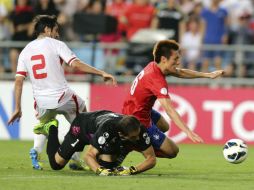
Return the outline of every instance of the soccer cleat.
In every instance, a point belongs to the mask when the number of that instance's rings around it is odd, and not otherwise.
[[[110,169],[105,168],[101,166],[102,167],[97,168],[96,170],[96,174],[100,176],[113,176],[114,175],[114,171],[113,171]]]
[[[30,154],[31,162],[32,160],[32,165],[35,170],[42,170],[42,168],[40,164],[39,163],[38,159],[38,155],[37,151],[33,148],[32,148],[29,153]]]
[[[79,161],[71,159],[69,162],[69,168],[72,170],[85,170],[85,168],[82,161]]]
[[[38,164],[42,167],[40,168],[43,168],[43,166],[46,161],[44,160],[43,159],[42,153],[38,153],[37,160],[38,160]]]
[[[35,134],[39,134],[48,135],[49,131],[49,129],[51,126],[58,127],[58,120],[54,119],[53,119],[48,122],[44,124],[42,123],[40,123],[34,127],[33,131]]]
[[[36,134],[42,134],[42,130],[44,126],[44,123],[40,123],[38,124],[34,127],[33,132]]]

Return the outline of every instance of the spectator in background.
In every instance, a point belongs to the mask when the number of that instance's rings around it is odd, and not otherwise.
[[[251,0],[222,0],[220,4],[220,7],[225,8],[228,12],[228,28],[229,40],[228,44],[252,44],[253,40],[251,36],[251,32],[248,25],[249,25],[250,20],[249,16],[245,16],[247,15],[251,15],[253,12],[253,1]],[[250,74],[250,72],[247,73],[246,66],[251,66],[250,61],[251,63],[253,59],[252,52],[235,52],[229,51],[231,52],[226,52],[225,62],[230,64],[226,64],[225,71],[225,76],[232,76],[237,75],[235,76],[245,77],[245,76]],[[235,64],[237,62],[241,62],[241,56],[243,59],[243,64],[239,65]],[[247,40],[245,39],[249,39],[249,41]],[[235,66],[239,66],[239,68],[237,67]],[[236,72],[233,71],[236,70]]]
[[[90,46],[85,46],[83,47],[73,48],[74,53],[78,55],[79,56],[81,60],[91,60],[89,61],[91,65],[101,69],[104,69],[105,62],[104,59],[103,51],[98,47],[94,48]],[[78,12],[80,13],[84,13],[88,15],[93,16],[99,15],[100,16],[104,15],[106,5],[106,1],[104,0],[89,0],[82,10]],[[91,34],[87,33],[83,34],[84,33],[77,33],[77,36],[79,40],[87,42],[97,42],[99,39],[99,33],[96,33],[96,34],[92,32]],[[65,67],[65,74],[73,74],[77,75],[78,74],[82,74],[82,73],[74,68]],[[84,26],[88,28],[94,27],[93,30],[97,29],[93,26],[91,26],[91,23],[94,23],[98,21],[96,20],[87,25],[81,22],[80,24],[86,25]],[[94,17],[85,17],[92,21]],[[100,18],[102,17],[97,17]]]
[[[0,41],[1,41],[5,40],[9,38],[9,32],[7,23],[7,19],[8,11],[6,5],[4,3],[0,3]],[[4,56],[2,55],[3,51],[0,47],[0,73],[3,73],[5,70],[4,62],[3,58]]]
[[[33,31],[32,26],[32,22],[34,15],[33,7],[32,6],[30,0],[15,0],[15,5],[14,9],[11,13],[10,15],[10,19],[12,22],[13,28],[12,26],[13,31],[12,38],[13,41],[30,41],[32,37],[32,33]],[[17,59],[19,54],[21,50],[20,48],[14,48],[10,49],[10,61],[12,74],[16,72],[17,63]]]
[[[133,2],[127,9],[125,15],[121,20],[122,23],[127,24],[127,39],[130,40],[133,35],[140,29],[147,28],[151,28],[153,19],[155,14],[155,9],[151,4],[150,6],[149,0],[133,0]]]
[[[14,0],[0,0],[0,2],[1,6],[2,6],[6,9],[8,13],[12,11],[14,7]]]
[[[200,69],[201,59],[200,61],[200,56],[201,52],[200,49],[202,44],[203,36],[203,30],[201,26],[201,23],[200,18],[196,17],[190,17],[190,18],[186,24],[187,26],[187,30],[185,31],[181,37],[181,45],[183,49],[182,54],[183,52],[183,59],[184,67],[186,67],[192,70],[195,70]]]
[[[126,33],[127,27],[125,23],[120,21],[122,20],[125,14],[129,4],[125,2],[127,1],[125,0],[112,0],[112,2],[106,4],[106,9],[105,13],[116,18],[118,22],[117,29],[117,31],[113,33],[109,34],[102,34],[100,37],[100,41],[105,43],[120,42],[125,41],[126,39]],[[105,55],[105,69],[108,73],[114,74],[117,72],[121,72],[124,68],[123,69],[124,65],[118,64],[122,57],[124,52],[122,52],[117,49],[105,49],[104,53]]]
[[[103,14],[105,10],[106,6],[106,0],[89,0],[87,4],[84,8],[84,12],[94,14]]]
[[[150,0],[151,5],[152,5],[156,8],[160,2],[161,3],[162,1],[166,1],[164,0]]]
[[[53,0],[54,4],[55,4],[56,8],[59,12],[59,14],[57,18],[57,22],[58,22],[60,26],[59,31],[60,35],[62,40],[68,41],[77,40],[80,38],[74,33],[72,24],[73,20],[73,15],[77,12],[83,10],[86,5],[87,5],[88,1],[89,0]],[[64,66],[65,74],[81,74],[79,71],[74,68],[69,67],[65,64]]]
[[[213,0],[194,0],[197,2],[201,3],[203,7],[208,8],[211,6]]]
[[[39,0],[35,2],[34,11],[35,9],[35,14],[38,15],[53,15],[57,16],[59,15],[59,11],[57,10],[55,5],[53,1],[54,0]]]
[[[126,37],[126,33],[127,27],[125,21],[124,23],[124,18],[123,18],[126,13],[127,10],[129,5],[130,4],[126,3],[126,0],[112,0],[112,2],[107,4],[106,7],[106,14],[115,17],[118,21],[117,33],[116,34],[115,33],[112,41],[122,41]]]
[[[203,9],[203,4],[201,2],[197,1],[195,1],[193,9],[190,11],[188,15],[189,17],[192,16],[196,17],[200,17],[201,13]]]
[[[132,39],[135,33],[139,31],[141,29],[147,29],[152,28],[152,23],[155,16],[155,9],[149,2],[149,0],[133,0],[133,4],[132,2],[127,8],[125,16],[120,21],[127,24],[127,40],[132,42]],[[151,54],[148,52],[151,52],[152,47],[150,47],[146,43],[146,45],[134,43],[131,43],[127,53],[126,62],[126,70],[125,74],[128,75],[132,75],[137,73],[140,72],[147,63],[150,58]]]
[[[183,17],[183,15],[180,10],[175,0],[167,0],[167,3],[161,3],[158,8],[157,16],[153,23],[154,28],[167,29],[173,30],[174,32],[174,36],[172,39],[179,41],[180,22],[182,21]]]
[[[6,39],[8,35],[6,31],[7,27],[5,23],[8,12],[7,13],[6,7],[3,6],[5,5],[0,4],[0,39],[1,41]]]
[[[74,32],[73,30],[72,23],[72,19],[74,14],[79,11],[83,10],[86,5],[87,5],[88,1],[89,0],[53,0],[55,4],[58,11],[60,11],[60,13],[58,16],[58,23],[62,26],[60,29],[60,33],[62,40],[70,41],[73,40],[78,40],[78,38]],[[63,29],[64,27],[64,31]]]
[[[239,25],[236,30],[233,28],[230,29],[228,34],[229,38],[229,44],[246,45],[244,44],[253,45],[254,43],[254,34],[252,29],[251,31],[250,25],[251,13],[245,12],[243,13],[239,17],[239,22],[238,20]],[[232,64],[228,65],[227,70],[228,75],[233,75],[235,74],[240,77],[245,77],[248,75],[247,70],[248,66],[252,66],[253,60],[254,57],[253,52],[238,52],[240,51],[233,53],[234,52],[229,52],[228,57],[229,57]],[[239,60],[239,55],[241,60],[243,57],[242,64],[238,65],[237,66],[235,60]],[[234,73],[235,69],[238,73]],[[236,69],[232,66],[235,65]]]
[[[253,11],[253,7],[252,0],[222,0],[220,4],[220,7],[224,8],[228,11],[228,15],[229,25],[230,30],[234,30],[236,31],[241,24],[239,23],[241,22],[239,19],[240,16],[245,13],[250,13]]]
[[[189,15],[190,13],[191,12],[192,12],[195,6],[196,2],[192,0],[181,0],[179,1],[181,12],[185,15]]]
[[[201,17],[204,19],[205,23],[204,44],[211,45],[218,45],[225,44],[227,41],[226,29],[227,27],[227,17],[228,13],[227,13],[226,9],[218,7],[221,1],[222,0],[213,0],[211,5],[210,8],[203,8],[202,12],[201,13]],[[213,51],[209,50],[211,51],[205,51],[203,56],[202,71],[204,72],[208,72],[209,68],[211,65],[211,63],[214,63],[215,68],[219,70],[221,67],[223,52],[214,50]]]
[[[87,4],[82,11],[83,12],[87,14],[96,15],[104,15],[106,6],[106,0],[89,0]],[[87,34],[80,36],[81,40],[88,41],[98,41],[99,39],[99,33],[93,34],[92,32],[91,34]],[[91,27],[89,26],[88,26],[86,27]]]

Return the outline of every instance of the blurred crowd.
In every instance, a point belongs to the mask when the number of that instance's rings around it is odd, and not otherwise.
[[[144,29],[157,30],[167,30],[172,32],[170,38],[179,42],[182,47],[182,67],[198,70],[205,72],[215,68],[218,69],[226,69],[226,77],[254,77],[254,55],[254,50],[242,52],[234,51],[202,50],[203,45],[252,45],[254,42],[254,31],[253,0],[0,0],[0,43],[5,40],[20,41],[29,41],[33,39],[33,26],[32,21],[35,16],[41,14],[56,15],[60,26],[60,30],[61,40],[68,41],[82,41],[86,42],[93,41],[106,43],[123,42],[128,43],[130,48],[126,50],[113,49],[113,50],[102,49],[96,50],[95,57],[100,56],[104,58],[97,59],[98,66],[115,74],[128,75],[137,74],[148,62],[152,60],[152,46],[134,43],[138,33]],[[117,28],[116,32],[96,35],[80,34],[75,31],[73,26],[74,16],[78,13],[83,13],[99,15],[109,15],[113,17],[117,20]],[[6,72],[15,73],[17,61],[21,48],[0,48],[0,72]],[[85,59],[88,55],[89,49],[85,48],[72,49],[77,54]],[[66,73],[76,73],[66,66]],[[241,64],[235,64],[241,57]],[[89,63],[89,59],[84,61]],[[236,65],[238,68],[236,74]]]

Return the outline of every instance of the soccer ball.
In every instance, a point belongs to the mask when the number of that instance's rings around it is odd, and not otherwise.
[[[223,152],[224,157],[228,162],[236,164],[243,162],[247,157],[248,152],[248,148],[246,144],[243,140],[239,139],[232,139],[228,141],[224,144]]]

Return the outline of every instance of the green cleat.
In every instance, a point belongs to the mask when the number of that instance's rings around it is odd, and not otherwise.
[[[34,127],[33,131],[35,134],[39,134],[48,135],[49,131],[49,129],[51,126],[58,127],[58,120],[54,119],[46,123],[40,123]]]

